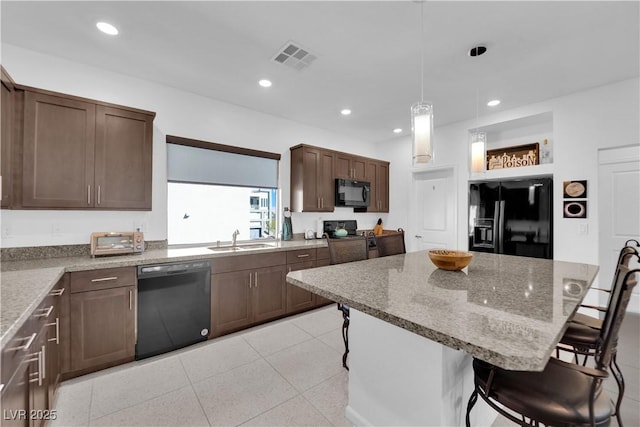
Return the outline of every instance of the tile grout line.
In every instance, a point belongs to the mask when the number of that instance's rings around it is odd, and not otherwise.
[[[184,371],[188,381],[189,381],[189,385],[192,391],[205,418],[206,419],[209,426],[212,426],[211,421],[208,416],[207,413],[204,408],[200,399],[193,386],[194,385],[190,377],[186,371],[187,371],[183,361],[178,355],[178,359],[183,370]]]

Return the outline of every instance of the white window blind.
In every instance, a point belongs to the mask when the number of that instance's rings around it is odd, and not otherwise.
[[[168,181],[175,182],[212,184],[264,188],[278,188],[278,160],[262,157],[227,152],[175,144],[167,143],[167,173]]]

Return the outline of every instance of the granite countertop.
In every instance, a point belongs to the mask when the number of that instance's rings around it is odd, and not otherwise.
[[[455,349],[463,350],[473,356],[506,369],[542,371],[565,329],[567,321],[577,309],[597,274],[598,266],[585,264],[475,252],[471,264],[462,271],[447,271],[438,269],[431,263],[426,250],[406,254],[292,272],[287,275],[287,282],[336,301],[348,304],[355,309]]]
[[[52,258],[18,261],[6,261],[1,263],[0,286],[0,344],[3,348],[9,338],[23,325],[27,318],[55,285],[65,272],[69,272],[144,265],[159,263],[176,262],[203,259],[213,259],[219,257],[235,256],[309,248],[326,247],[326,242],[323,238],[313,240],[301,240],[281,241],[269,240],[260,243],[272,244],[273,248],[245,249],[238,251],[226,251],[214,252],[205,246],[149,250],[141,254],[103,257],[99,258],[79,257]],[[239,242],[239,245],[246,243],[257,243],[253,242]]]

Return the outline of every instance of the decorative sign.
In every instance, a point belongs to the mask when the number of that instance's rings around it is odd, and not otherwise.
[[[535,165],[539,165],[539,143],[535,143],[510,147],[505,147],[491,150],[487,150],[487,170],[501,169],[518,167]]]

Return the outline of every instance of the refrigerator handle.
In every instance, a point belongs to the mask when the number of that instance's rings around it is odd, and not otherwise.
[[[500,240],[500,234],[499,229],[500,231],[499,224],[498,226],[500,216],[499,215],[499,210],[500,202],[495,200],[494,205],[494,215],[492,225],[492,246],[493,252],[498,253],[498,244]]]
[[[505,201],[503,200],[499,202],[498,225],[498,231],[499,235],[498,244],[498,253],[504,253],[504,225]]]

